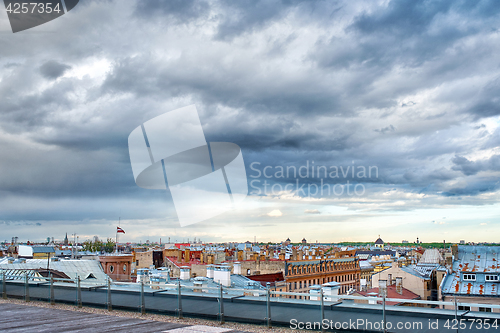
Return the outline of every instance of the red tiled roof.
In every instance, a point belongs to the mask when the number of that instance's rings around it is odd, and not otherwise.
[[[277,272],[279,273],[274,273],[255,275],[251,275],[245,276],[248,278],[254,281],[265,282],[271,282],[284,281],[283,273],[281,272]]]
[[[403,287],[402,290],[402,294],[399,294],[396,290],[396,285],[394,284],[387,287],[387,298],[407,299],[409,300],[420,299],[420,296],[407,289]],[[367,297],[371,296],[370,293],[376,293],[378,296],[379,290],[378,286],[377,288],[373,288],[366,291],[362,291],[356,292],[359,294],[363,296]],[[389,305],[394,305],[401,304],[401,302],[395,302],[387,301],[386,304]],[[377,301],[380,305],[383,301]]]

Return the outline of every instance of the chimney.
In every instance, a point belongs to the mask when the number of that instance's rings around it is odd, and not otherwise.
[[[199,280],[195,280],[193,284],[194,284],[194,287],[193,292],[200,292],[200,294],[203,290],[203,281]]]
[[[207,265],[207,271],[206,275],[208,279],[209,278],[213,279],[214,277],[214,266],[212,264],[208,264],[210,265]]]
[[[279,256],[279,260],[285,260],[285,253],[280,253]]]
[[[180,279],[183,280],[189,280],[190,278],[190,268],[187,266],[182,266],[180,269]]]
[[[237,260],[241,261],[244,260],[243,255],[243,250],[238,250]]]
[[[184,259],[186,263],[189,263],[190,261],[190,251],[191,250],[187,249],[185,251],[185,257]]]
[[[303,260],[303,250],[299,250],[298,252],[298,256],[297,260]]]
[[[387,280],[379,280],[379,296],[382,297],[387,296]]]
[[[293,261],[297,260],[297,250],[298,249],[294,248],[292,250],[292,256],[291,260],[295,260]]]
[[[182,260],[182,250],[179,249],[177,252],[177,262],[179,262],[179,264]]]
[[[241,275],[241,263],[239,262],[235,262],[233,266],[235,276],[236,275]]]
[[[396,277],[396,292],[401,295],[403,294],[403,281],[402,277]]]
[[[224,265],[217,266],[215,267],[214,276],[214,282],[219,283],[226,287],[227,287],[231,286],[230,273],[230,267],[227,265],[222,264]]]
[[[271,259],[274,258],[274,250],[272,249],[269,250],[269,255]]]
[[[453,260],[458,260],[458,246],[457,244],[453,244],[452,246],[452,250]]]
[[[207,257],[207,264],[212,264],[210,265],[214,264],[214,255],[212,254],[208,254]]]

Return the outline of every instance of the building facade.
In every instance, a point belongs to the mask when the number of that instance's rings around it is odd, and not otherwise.
[[[285,268],[285,278],[287,285],[287,291],[292,292],[308,292],[311,285],[321,285],[330,282],[338,282],[340,286],[339,294],[344,294],[351,290],[355,290],[359,289],[360,277],[361,272],[358,259],[353,257],[348,258],[330,259],[287,261]]]
[[[99,256],[99,261],[101,265],[103,270],[112,280],[119,281],[127,282],[131,281],[131,268],[133,260],[133,255],[131,254],[128,255],[124,254],[117,254],[111,255]]]

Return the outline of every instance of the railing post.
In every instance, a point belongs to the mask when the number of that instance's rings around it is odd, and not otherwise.
[[[180,279],[178,282],[178,310],[177,308],[178,314],[178,318],[181,319],[183,318],[182,307],[181,287]]]
[[[112,307],[111,290],[111,284],[109,276],[107,279],[107,307],[108,311],[112,311]]]
[[[2,274],[2,297],[3,299],[7,299],[6,282],[5,270]]]
[[[382,328],[384,333],[388,333],[387,332],[386,326],[387,328],[386,321],[386,297],[384,293],[383,300],[383,315]]]
[[[26,271],[25,276],[25,302],[29,302],[30,301],[29,292],[29,287],[28,274]]]
[[[321,319],[321,323],[322,331],[324,331],[323,324],[324,318],[325,320],[324,305],[324,294],[322,286],[320,289],[320,303]]]
[[[220,323],[223,324],[225,323],[224,312],[223,295],[223,287],[221,283],[219,291],[219,313]]]
[[[50,277],[50,303],[51,305],[55,305],[54,287],[54,280],[52,274]]]
[[[267,282],[266,287],[267,287],[266,294],[266,306],[267,304],[266,313],[267,327],[270,328],[271,328],[271,313],[270,294],[270,284],[271,283]]]
[[[455,319],[457,327],[456,332],[458,333],[459,322],[458,321],[458,306],[456,296],[454,296],[455,310]]]
[[[144,283],[141,278],[141,314],[145,315],[145,304],[144,287]]]
[[[82,308],[81,289],[81,283],[80,276],[77,276],[77,306],[80,308]]]

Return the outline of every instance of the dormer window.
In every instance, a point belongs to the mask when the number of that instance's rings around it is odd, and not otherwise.
[[[498,282],[499,280],[499,279],[498,275],[486,275],[485,277],[485,281],[490,282]]]
[[[463,281],[476,281],[476,275],[474,274],[463,274]]]

